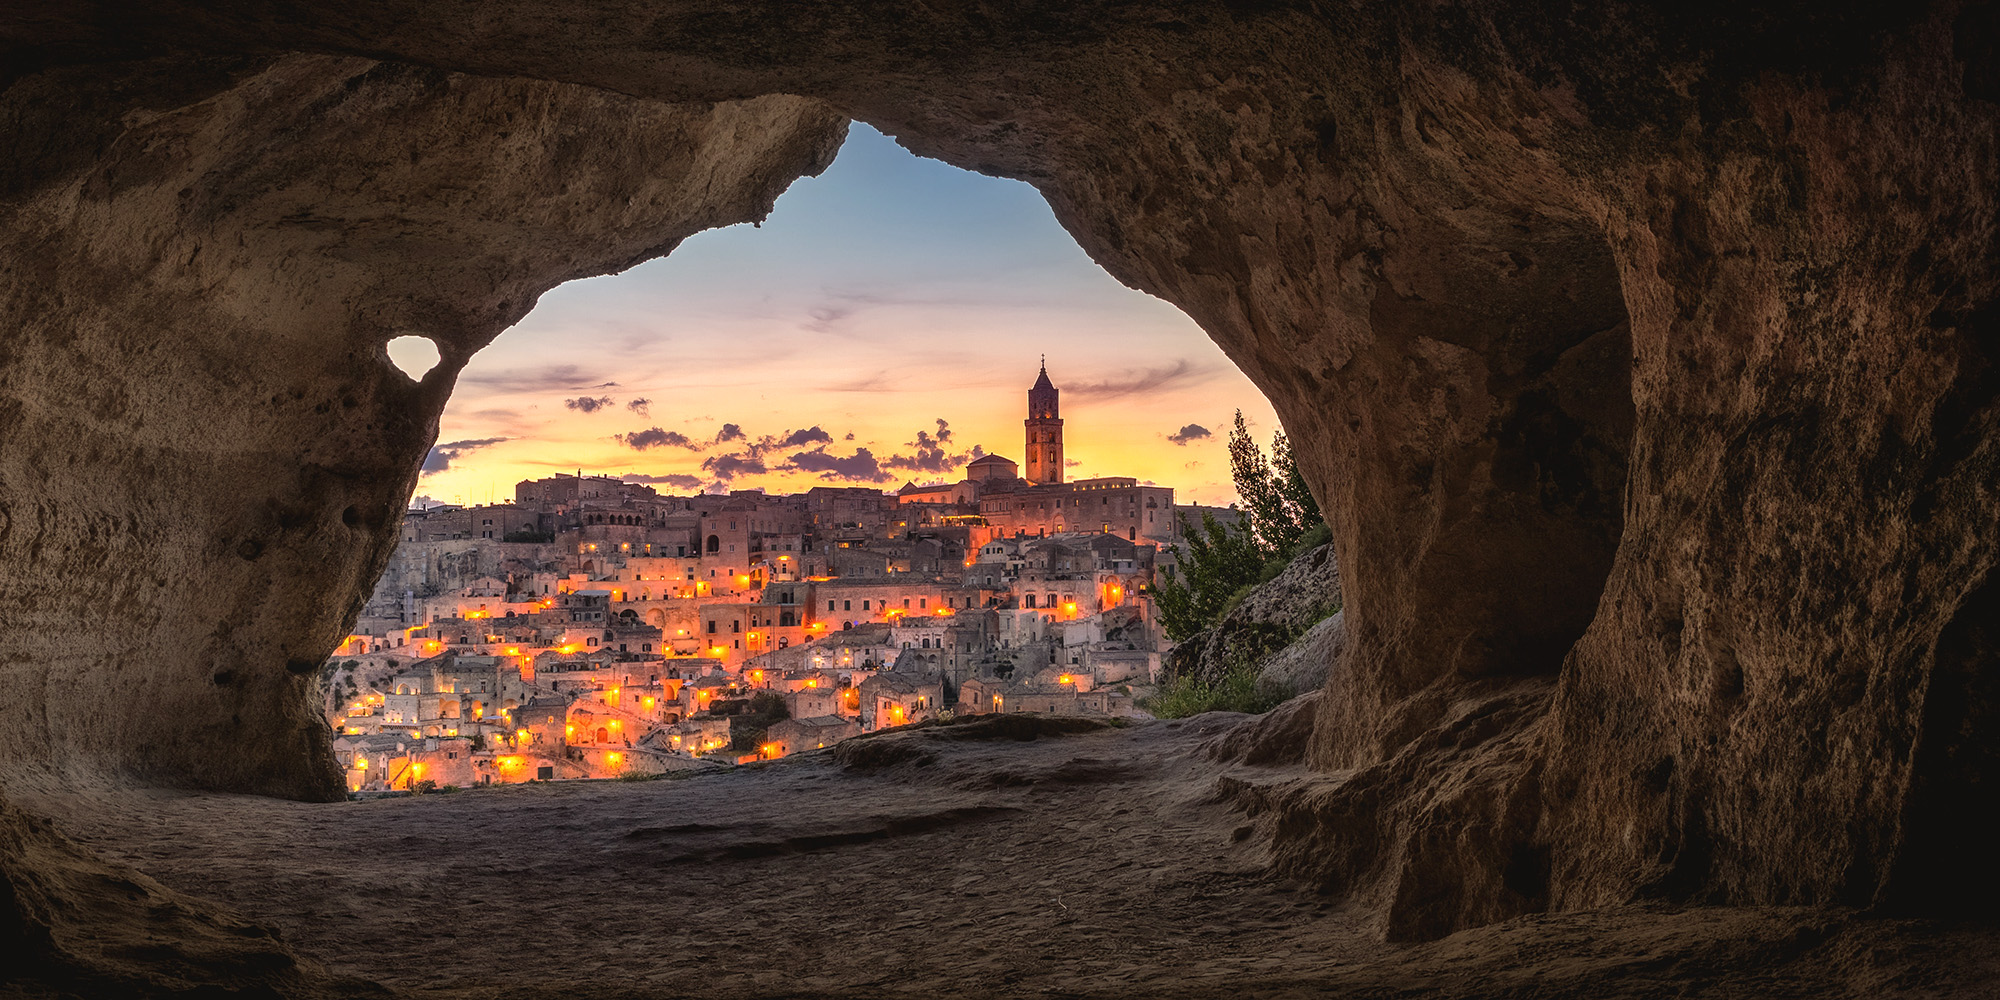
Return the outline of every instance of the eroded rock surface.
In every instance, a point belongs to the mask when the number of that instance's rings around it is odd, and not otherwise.
[[[1339,610],[1342,598],[1337,559],[1331,543],[1300,553],[1276,577],[1256,587],[1210,627],[1179,644],[1167,656],[1166,668],[1172,675],[1196,677],[1208,682],[1217,681],[1235,667],[1262,671],[1264,666],[1304,638],[1306,634]],[[1331,657],[1315,656],[1316,662],[1307,670],[1280,670],[1269,674],[1272,684],[1282,686],[1289,695],[1324,686]],[[1303,649],[1293,656],[1310,653]]]
[[[764,766],[678,780],[541,784],[322,806],[210,793],[124,794],[80,809],[65,824],[90,846],[171,886],[212,896],[271,928],[312,966],[374,981],[401,996],[551,998],[967,997],[1388,998],[1595,1000],[1671,996],[1873,1000],[1898,994],[1948,1000],[1982,997],[2000,963],[1993,934],[1811,910],[1626,907],[1517,919],[1420,946],[1381,943],[1373,912],[1271,871],[1268,817],[1240,811],[1249,790],[1311,778],[1302,765],[1254,766],[1217,760],[1213,747],[1261,721],[1219,713],[1182,721],[1076,732],[975,723],[874,737]],[[865,746],[870,760],[844,762],[833,750]]]
[[[1526,911],[1656,898],[1739,904],[1891,904],[1929,910],[1985,899],[2000,880],[1968,831],[1991,829],[1993,748],[2000,344],[1996,18],[1990,3],[1370,6],[1034,3],[993,11],[923,4],[591,3],[582,8],[513,0],[296,3],[102,4],[8,16],[0,120],[16,153],[0,175],[0,310],[11,332],[0,348],[0,754],[8,780],[114,769],[161,781],[322,798],[334,788],[308,719],[308,679],[367,589],[458,365],[553,283],[656,255],[690,231],[758,214],[790,178],[826,162],[843,114],[871,121],[926,155],[1035,183],[1085,249],[1116,276],[1186,309],[1274,401],[1337,537],[1347,644],[1316,710],[1310,781],[1257,792],[1283,864],[1375,908],[1390,935],[1424,937]],[[378,345],[404,330],[438,338],[447,360],[416,387],[385,368]]]

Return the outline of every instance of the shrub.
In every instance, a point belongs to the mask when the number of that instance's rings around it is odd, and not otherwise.
[[[1210,711],[1229,711],[1260,715],[1286,700],[1282,692],[1269,689],[1260,684],[1258,673],[1254,667],[1240,664],[1231,668],[1219,681],[1211,683],[1189,676],[1180,676],[1169,679],[1154,696],[1142,700],[1139,705],[1160,718],[1184,718]]]
[[[431,779],[423,779],[414,783],[410,789],[413,794],[421,795],[436,791],[438,788],[437,783]]]

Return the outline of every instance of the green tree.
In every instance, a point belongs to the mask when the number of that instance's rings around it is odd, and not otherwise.
[[[1272,557],[1290,557],[1302,539],[1323,523],[1317,503],[1299,471],[1289,440],[1281,428],[1274,436],[1269,459],[1250,435],[1242,412],[1238,409],[1228,443],[1233,477],[1250,522],[1250,531]]]
[[[1162,627],[1173,641],[1182,642],[1214,623],[1230,599],[1241,588],[1259,583],[1270,555],[1246,527],[1223,525],[1205,511],[1198,529],[1183,517],[1178,524],[1186,544],[1173,546],[1179,565],[1174,576],[1156,584],[1154,591]]]

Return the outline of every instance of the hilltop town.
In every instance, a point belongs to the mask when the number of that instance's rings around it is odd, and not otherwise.
[[[1235,511],[1175,504],[1173,489],[1116,476],[1066,482],[1059,394],[1043,368],[1027,397],[1025,468],[994,454],[970,461],[961,480],[898,489],[826,487],[784,496],[749,490],[678,498],[620,478],[566,474],[518,483],[512,503],[410,510],[391,563],[327,673],[327,713],[351,792],[651,774],[781,757],[877,730],[952,714],[1027,712],[1064,715],[1144,716],[1134,702],[1158,680],[1163,642],[1149,594],[1155,574],[1170,574],[1179,515],[1234,517]]]

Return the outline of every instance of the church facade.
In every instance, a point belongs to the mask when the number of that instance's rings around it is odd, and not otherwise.
[[[1141,484],[1133,477],[1104,477],[1064,482],[1064,430],[1058,389],[1051,382],[1044,364],[1027,395],[1028,410],[1024,422],[1025,468],[1001,456],[987,455],[969,464],[963,482],[925,486],[908,485],[897,494],[904,503],[947,503],[968,507],[975,502],[987,537],[1038,537],[1067,533],[1111,534],[1129,541],[1171,542],[1176,538],[1173,489]]]

